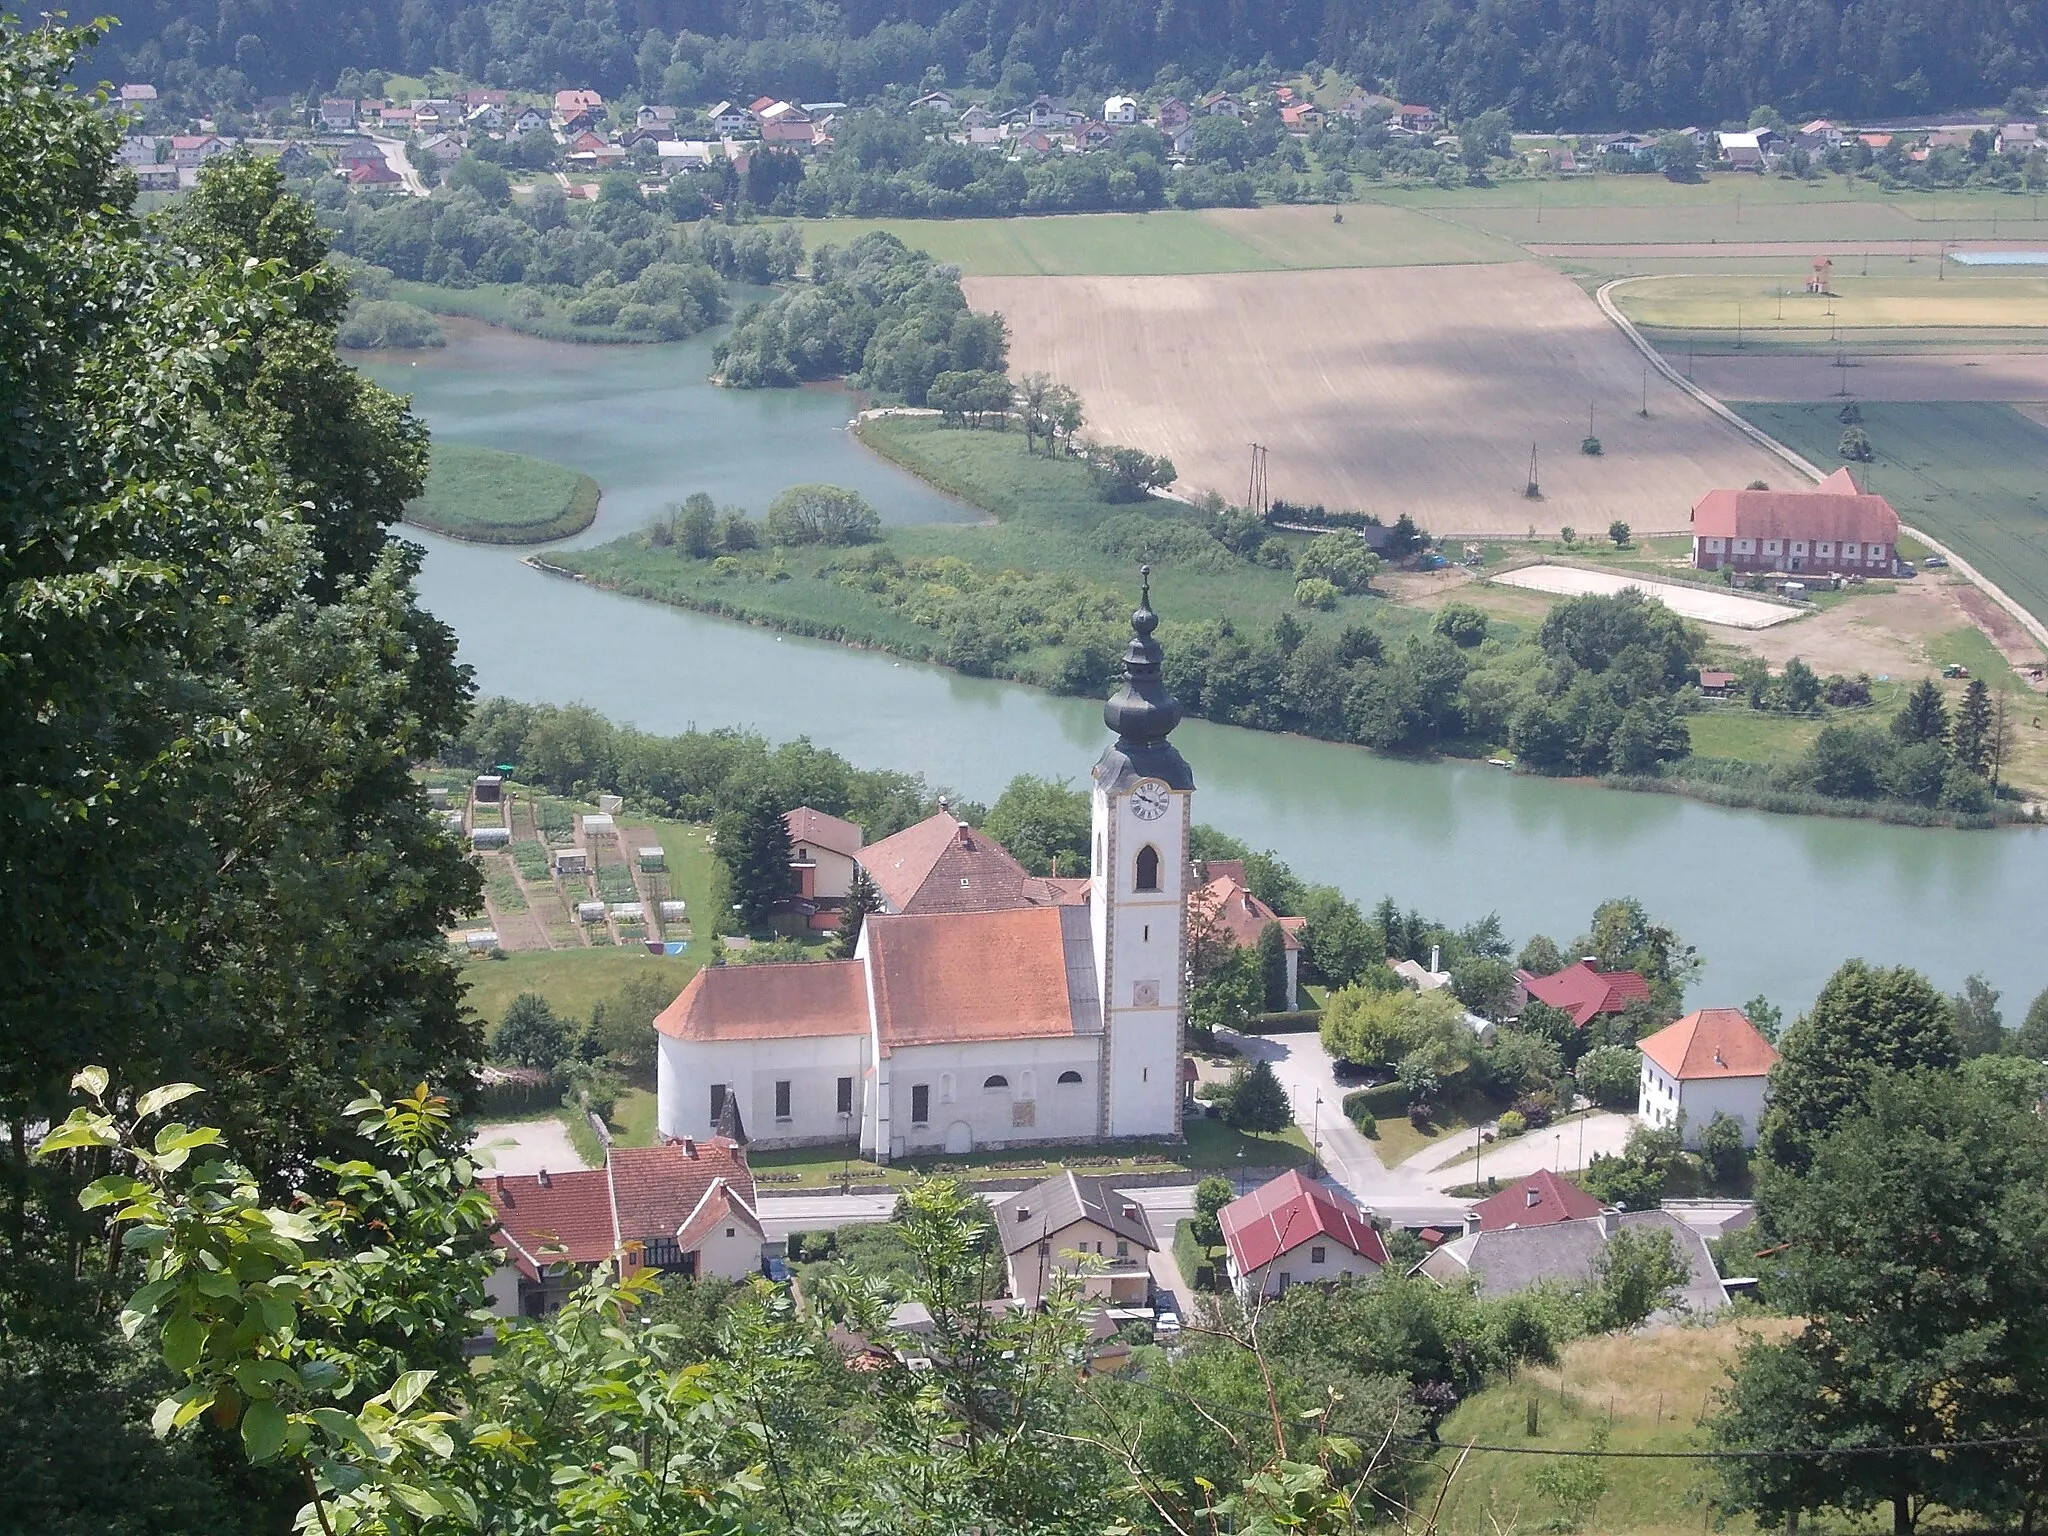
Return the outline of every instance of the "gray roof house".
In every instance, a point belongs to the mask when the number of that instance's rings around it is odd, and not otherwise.
[[[1610,1238],[1619,1230],[1667,1231],[1691,1278],[1679,1293],[1679,1308],[1694,1315],[1710,1315],[1730,1299],[1701,1233],[1666,1211],[1623,1212],[1605,1211],[1599,1215],[1541,1225],[1468,1232],[1434,1250],[1416,1269],[1445,1285],[1475,1277],[1482,1297],[1500,1297],[1550,1280],[1573,1286],[1590,1284],[1596,1276],[1598,1260]]]
[[[995,1207],[997,1231],[1006,1255],[1011,1295],[1035,1306],[1058,1274],[1078,1272],[1083,1293],[1111,1305],[1144,1306],[1150,1295],[1149,1255],[1159,1248],[1145,1210],[1133,1198],[1116,1190],[1109,1180],[1063,1172],[1003,1201]]]

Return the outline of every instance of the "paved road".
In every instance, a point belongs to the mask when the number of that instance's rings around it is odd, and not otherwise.
[[[379,145],[391,170],[399,175],[408,194],[413,196],[426,197],[429,192],[418,172],[410,163],[405,144],[399,140],[372,136],[374,141]]]

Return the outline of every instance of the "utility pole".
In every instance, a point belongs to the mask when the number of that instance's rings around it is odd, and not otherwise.
[[[1267,449],[1255,443],[1251,445],[1251,467],[1246,504],[1248,508],[1264,516],[1269,510],[1266,461]]]
[[[1640,412],[1641,418],[1648,419],[1649,413],[1647,400],[1648,368],[1646,363],[1643,368],[1642,379],[1642,402]]]
[[[1743,317],[1742,306],[1739,301],[1736,306],[1737,312],[1737,337],[1736,346],[1738,350],[1742,349],[1744,344],[1743,333]]]

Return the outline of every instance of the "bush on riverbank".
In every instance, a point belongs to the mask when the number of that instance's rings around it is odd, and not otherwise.
[[[594,520],[601,494],[595,480],[572,469],[529,456],[461,443],[435,443],[425,491],[406,506],[406,521],[472,543],[535,544],[579,532]]]
[[[387,299],[377,299],[357,303],[339,329],[336,339],[339,346],[353,350],[438,348],[446,345],[446,339],[434,315],[410,303]]]

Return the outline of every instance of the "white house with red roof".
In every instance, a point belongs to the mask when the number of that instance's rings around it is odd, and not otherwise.
[[[755,1182],[741,1147],[730,1139],[712,1138],[644,1148],[613,1148],[605,1167],[521,1175],[487,1175],[483,1185],[498,1215],[492,1237],[502,1264],[487,1286],[493,1310],[503,1316],[538,1316],[554,1310],[593,1268],[613,1264],[629,1274],[646,1268],[690,1278],[712,1276],[739,1280],[760,1270],[764,1233],[755,1206]]]
[[[1650,1001],[1648,982],[1638,973],[1623,971],[1602,972],[1593,958],[1586,958],[1549,976],[1538,976],[1526,970],[1516,970],[1516,979],[1525,1003],[1530,998],[1567,1013],[1582,1028],[1598,1016],[1623,1012],[1631,1004]]]
[[[1221,1209],[1218,1217],[1228,1255],[1227,1264],[1234,1288],[1247,1305],[1257,1296],[1277,1296],[1293,1285],[1369,1277],[1383,1269],[1389,1258],[1383,1241],[1366,1212],[1341,1193],[1310,1180],[1298,1170],[1290,1170]]]
[[[1716,1114],[1726,1114],[1741,1122],[1745,1146],[1754,1147],[1768,1094],[1768,1075],[1779,1054],[1738,1008],[1699,1009],[1637,1043],[1643,1060],[1638,1115],[1644,1125],[1661,1129],[1682,1125],[1688,1144],[1696,1144],[1700,1133]]]
[[[1189,896],[1191,933],[1241,949],[1258,947],[1267,924],[1277,924],[1282,932],[1286,959],[1286,1009],[1298,1008],[1299,967],[1302,948],[1301,933],[1306,925],[1306,918],[1280,916],[1248,888],[1243,860],[1208,860],[1199,867],[1202,881]]]
[[[658,1127],[669,1137],[700,1137],[735,1121],[766,1145],[816,1144],[854,1139],[875,1159],[1046,1142],[1180,1135],[1191,770],[1168,739],[1181,714],[1164,687],[1148,581],[1126,657],[1127,682],[1103,709],[1115,739],[1093,768],[1090,870],[1086,882],[1040,880],[946,811],[858,854],[882,895],[884,908],[865,919],[854,959],[836,962],[704,968],[658,1020]]]
[[[865,830],[855,823],[805,806],[786,813],[784,820],[792,848],[793,866],[798,876],[799,898],[806,901],[841,901],[850,893],[858,857],[865,841]]]
[[[1900,520],[1884,497],[1860,491],[1846,466],[1833,472],[1813,488],[1787,491],[1718,489],[1708,492],[1692,509],[1694,567],[1698,569],[1870,575],[1895,574]]]

